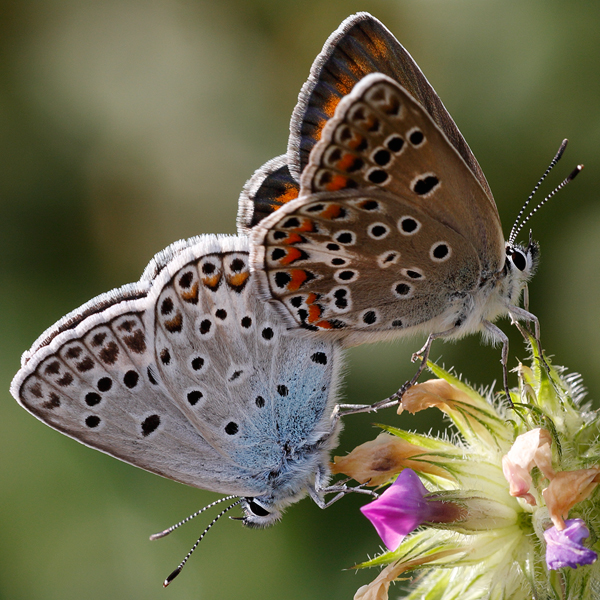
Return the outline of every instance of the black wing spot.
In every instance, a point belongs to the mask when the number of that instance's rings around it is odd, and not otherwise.
[[[193,280],[193,273],[188,271],[181,276],[179,280],[179,284],[181,288],[186,289],[190,287]]]
[[[416,130],[409,134],[409,140],[412,145],[416,147],[422,144],[425,138],[423,133],[419,130]]]
[[[418,228],[418,223],[415,219],[408,217],[404,217],[406,218],[401,219],[400,225],[402,232],[409,234],[415,232]]]
[[[47,365],[45,369],[45,373],[49,375],[55,375],[59,373],[60,369],[60,363],[57,361],[53,361]]]
[[[389,163],[391,159],[391,155],[389,151],[384,149],[379,149],[381,150],[377,150],[373,156],[373,159],[375,163],[381,166],[385,166]]]
[[[110,390],[112,386],[112,379],[108,377],[103,377],[97,382],[97,386],[100,392],[106,392]]]
[[[118,345],[114,341],[110,341],[102,349],[99,353],[99,357],[104,364],[112,365],[116,362],[120,351]]]
[[[267,341],[272,339],[274,335],[273,329],[270,327],[266,327],[262,330],[261,334],[263,338],[263,339],[267,340]]]
[[[246,316],[242,318],[241,322],[241,326],[246,329],[250,328],[252,324],[252,320],[251,317],[247,316]]]
[[[173,310],[174,306],[173,300],[168,297],[163,300],[163,301],[161,305],[161,313],[162,315],[166,315],[170,314]]]
[[[61,377],[61,378],[57,380],[57,382],[61,387],[65,387],[70,386],[74,379],[71,373],[67,372]]]
[[[294,217],[292,217],[288,219],[281,225],[281,227],[288,228],[296,228],[300,226],[300,222],[298,218]]]
[[[236,272],[240,272],[244,269],[246,265],[244,261],[238,258],[236,258],[230,263],[230,267],[232,271]]]
[[[70,347],[65,353],[66,357],[71,359],[75,359],[79,357],[82,351],[81,347],[75,346],[74,347]]]
[[[204,319],[201,323],[199,328],[200,334],[205,335],[209,333],[212,325],[211,321],[207,319]]]
[[[135,370],[130,370],[125,373],[123,380],[126,387],[130,389],[134,388],[137,384],[139,379],[139,375]]]
[[[96,405],[100,403],[102,399],[102,398],[99,393],[94,392],[90,392],[86,394],[85,399],[86,404],[91,407]]]
[[[169,350],[165,348],[161,350],[160,355],[161,362],[165,365],[169,364],[171,360],[171,356]]]
[[[381,224],[375,224],[370,227],[369,232],[373,238],[380,238],[386,235],[389,231],[387,227]]]
[[[311,359],[314,363],[324,365],[326,365],[328,361],[327,356],[325,353],[321,352],[317,352],[311,355]]]
[[[348,281],[352,280],[355,276],[357,272],[349,270],[344,270],[346,271],[343,271],[338,274],[338,278],[343,281]]]
[[[238,370],[234,372],[229,379],[229,382],[232,382],[239,378],[243,373],[243,370]]]
[[[265,399],[261,396],[257,396],[255,400],[255,403],[258,408],[263,408],[265,405]]]
[[[369,325],[374,324],[377,320],[377,316],[375,312],[376,311],[367,311],[367,312],[363,314],[362,319],[364,323]]]
[[[203,393],[198,390],[193,390],[187,394],[187,399],[190,405],[194,406],[202,397],[203,399]]]
[[[343,244],[352,244],[354,241],[354,234],[351,232],[341,232],[336,236],[335,240],[340,243]]]
[[[413,185],[413,190],[416,194],[421,195],[425,195],[429,193],[435,188],[439,185],[439,180],[436,176],[432,175],[427,176],[423,177],[416,180]]]
[[[91,357],[87,356],[80,361],[81,362],[76,363],[76,367],[79,372],[85,372],[91,370],[94,366],[94,362]]]
[[[381,169],[373,169],[368,173],[367,177],[370,182],[374,184],[383,184],[390,178],[387,172]]]
[[[288,396],[289,392],[289,390],[287,386],[281,384],[277,386],[277,391],[280,396],[284,397]]]
[[[217,311],[216,309],[215,316],[218,318],[222,320],[225,320],[227,316],[227,311],[224,309],[218,309]]]
[[[43,403],[42,406],[45,409],[52,410],[56,408],[60,407],[61,403],[60,397],[55,392],[51,392],[49,395],[49,400]]]
[[[443,260],[448,256],[450,251],[448,245],[444,243],[437,243],[432,249],[431,253],[433,258],[437,260]]]
[[[205,362],[204,358],[200,357],[195,357],[192,361],[191,363],[193,370],[197,371],[201,369],[204,366]]]
[[[100,424],[101,420],[98,416],[94,415],[89,415],[85,420],[85,424],[90,428],[96,428]]]
[[[395,288],[396,293],[401,296],[406,296],[410,293],[411,289],[411,286],[405,283],[399,283]]]
[[[154,414],[147,417],[141,424],[142,434],[145,437],[149,435],[155,431],[159,426],[161,421],[159,415]]]
[[[290,274],[283,271],[278,271],[274,277],[275,283],[278,288],[284,288],[288,285],[292,278]]]
[[[231,421],[225,427],[225,432],[229,435],[234,435],[239,432],[239,428],[238,426],[235,422]]]
[[[393,135],[387,140],[386,144],[389,150],[395,153],[399,152],[403,149],[404,145],[404,139],[397,135]]]
[[[213,263],[204,263],[202,267],[202,272],[206,275],[210,275],[215,271],[216,267]]]

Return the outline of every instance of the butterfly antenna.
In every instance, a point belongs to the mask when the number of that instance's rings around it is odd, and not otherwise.
[[[524,223],[519,226],[519,221],[533,197],[542,183],[562,156],[568,143],[568,139],[564,139],[547,169],[539,180],[526,201],[521,208],[511,230],[508,241],[512,245]]]
[[[158,533],[152,534],[149,539],[152,541],[162,538],[168,535],[173,531],[180,527],[194,518],[207,510],[223,502],[231,500],[238,497],[234,495],[230,495],[219,499],[202,508],[178,523]]]
[[[201,535],[175,570],[164,580],[163,585],[165,588],[177,577],[196,548],[208,532],[217,521],[230,510],[242,502],[243,498],[239,498],[238,500],[227,507],[220,512],[205,529]],[[237,496],[229,496],[211,504],[210,507],[221,501],[225,501],[225,500],[234,498]],[[183,523],[193,517],[190,517],[182,522]]]
[[[537,205],[521,223],[513,235],[509,239],[509,243],[513,243],[516,237],[523,227],[538,210],[559,191],[565,187],[569,183],[584,169],[584,165],[580,164],[550,193]]]

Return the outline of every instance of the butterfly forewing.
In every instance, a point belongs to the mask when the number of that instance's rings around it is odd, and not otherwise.
[[[23,406],[44,422],[83,443],[150,471],[192,485],[203,486],[203,476],[198,470],[198,460],[216,460],[216,454],[188,421],[182,420],[180,412],[167,395],[153,380],[148,368],[152,363],[152,345],[141,325],[144,313],[130,306],[123,306],[123,314],[111,319],[101,313],[82,322],[76,330],[63,332],[51,345],[34,354],[15,380],[13,388]],[[119,334],[124,322],[136,323],[138,335],[133,352]]]
[[[302,89],[291,119],[287,154],[271,160],[261,167],[246,184],[239,198],[238,231],[245,233],[272,212],[298,195],[298,182],[309,161],[310,153],[321,138],[326,123],[332,118],[339,103],[361,79],[372,73],[383,73],[403,86],[423,107],[460,155],[493,204],[491,191],[478,162],[438,96],[410,55],[384,25],[368,13],[358,13],[345,20],[326,42],[321,52],[312,65],[310,75]]]
[[[465,161],[490,198],[492,197],[488,184],[478,163],[460,132],[438,96],[411,56],[384,25],[370,14],[362,12],[354,15],[345,20],[326,42],[322,51],[313,63],[310,76],[302,89],[292,118],[288,157],[292,174],[298,178],[308,163],[310,152],[320,139],[324,126],[333,115],[339,101],[348,94],[361,79],[372,73],[382,73],[399,83],[420,103],[444,133]]]
[[[401,86],[383,75],[369,75],[339,104],[334,117],[327,124],[321,140],[314,150],[301,179],[301,192],[303,196],[316,192],[378,187],[384,189],[400,199],[398,207],[407,203],[424,212],[441,223],[473,241],[478,255],[491,258],[491,263],[482,265],[484,272],[494,274],[500,267],[504,252],[503,240],[499,218],[495,204],[486,194],[465,163],[427,113]],[[397,214],[392,205],[388,208],[392,214]]]

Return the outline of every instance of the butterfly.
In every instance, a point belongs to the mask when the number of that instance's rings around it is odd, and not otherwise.
[[[86,445],[146,470],[194,487],[240,497],[232,506],[241,505],[244,525],[263,528],[279,520],[284,508],[309,493],[318,505],[325,508],[324,494],[337,493],[334,501],[348,490],[343,486],[327,486],[329,452],[336,446],[341,422],[333,415],[340,375],[340,346],[335,340],[298,340],[287,329],[274,308],[262,301],[256,290],[256,277],[249,270],[249,245],[246,237],[205,235],[172,244],[153,258],[138,281],[92,299],[45,331],[22,358],[22,366],[11,384],[11,393],[24,408],[46,424]],[[183,564],[164,583],[168,584],[181,569]]]
[[[514,241],[523,223],[515,227],[505,242],[496,203],[480,166],[445,107],[411,56],[379,20],[364,12],[345,20],[329,38],[313,64],[292,116],[287,154],[267,162],[247,183],[239,200],[238,229],[251,235],[251,264],[258,276],[261,293],[274,304],[290,327],[339,340],[346,346],[421,333],[428,336],[426,345],[412,357],[422,356],[420,370],[390,401],[394,404],[423,371],[434,338],[457,338],[477,332],[503,345],[504,387],[507,391],[508,337],[493,323],[500,315],[534,323],[539,341],[539,325],[536,316],[518,306],[521,293],[537,269],[540,247],[532,240],[522,246]],[[565,141],[551,166],[561,157]]]

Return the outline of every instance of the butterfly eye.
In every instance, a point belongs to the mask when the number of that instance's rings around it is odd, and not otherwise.
[[[248,507],[256,516],[265,517],[269,515],[270,513],[257,503],[253,500],[247,497]]]
[[[518,250],[514,250],[510,257],[512,262],[516,268],[520,271],[524,271],[527,265],[527,261],[523,253]]]

